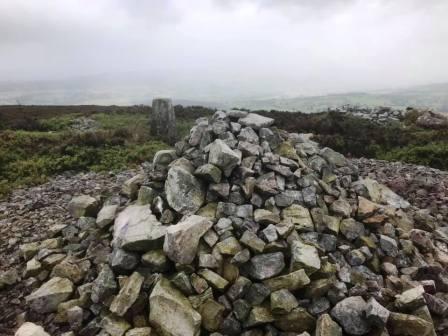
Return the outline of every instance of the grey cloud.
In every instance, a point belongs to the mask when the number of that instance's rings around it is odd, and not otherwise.
[[[120,74],[120,80],[127,83],[136,80],[136,74],[142,74],[142,81],[162,82],[174,93],[180,86],[189,88],[188,99],[211,90],[224,94],[231,92],[243,95],[298,95],[304,93],[315,93],[353,91],[418,84],[448,80],[448,23],[445,17],[448,7],[447,0],[307,0],[126,0],[63,0],[1,0],[0,5],[0,80],[26,80],[68,78],[101,74]]]

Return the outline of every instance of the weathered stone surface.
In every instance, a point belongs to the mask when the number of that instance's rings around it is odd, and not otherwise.
[[[156,137],[169,144],[173,144],[176,140],[177,135],[175,114],[171,99],[163,98],[158,98],[152,100],[152,109],[150,117],[150,121],[151,135]]]
[[[284,258],[283,253],[277,252],[275,253],[270,253],[257,255],[250,259],[249,272],[251,277],[257,280],[262,280],[270,278],[275,276],[279,274],[283,270],[285,266]]]
[[[105,205],[99,212],[96,219],[96,223],[98,227],[103,228],[113,223],[116,213],[118,206],[116,205]]]
[[[85,216],[95,216],[98,211],[99,203],[97,199],[93,197],[86,195],[77,196],[72,198],[68,205],[69,210],[71,215],[75,218],[79,218]]]
[[[379,303],[378,303],[372,296],[367,303],[366,308],[366,317],[369,322],[374,325],[381,328],[385,326],[388,320],[390,313],[388,309],[384,307]]]
[[[143,276],[137,272],[134,272],[126,281],[124,285],[119,292],[112,302],[109,310],[119,316],[123,316],[134,303],[136,300],[140,292],[140,290],[144,280]]]
[[[300,205],[296,204],[292,204],[292,205],[288,207],[283,209],[282,214],[282,219],[290,219],[295,226],[297,230],[306,232],[307,231],[314,231],[314,225],[310,213],[308,209]]]
[[[133,200],[137,197],[139,189],[144,180],[144,176],[140,174],[138,174],[129,179],[125,181],[122,187],[121,193],[129,198]]]
[[[145,251],[159,247],[161,247],[166,230],[151,212],[150,207],[143,205],[130,205],[121,212],[116,219],[114,225],[114,239],[113,244],[118,248],[122,248],[129,251]]]
[[[274,119],[265,117],[262,116],[254,113],[249,113],[248,115],[244,117],[239,119],[238,121],[241,125],[253,128],[253,129],[258,130],[262,128],[268,127],[274,124]]]
[[[282,289],[287,289],[291,291],[294,291],[304,287],[310,283],[310,280],[304,269],[301,269],[296,271],[283,275],[269,279],[268,279],[263,282],[266,286],[270,288],[271,291],[274,291]]]
[[[172,260],[181,264],[190,264],[195,257],[200,238],[212,227],[213,223],[204,217],[194,215],[188,217],[181,222],[175,225],[172,225],[168,227],[163,248],[166,255]]]
[[[31,322],[25,322],[25,323],[21,325],[19,329],[16,331],[15,336],[51,336],[44,329],[44,328]]]
[[[102,302],[105,300],[109,299],[111,295],[115,294],[118,288],[117,282],[116,282],[114,274],[110,267],[106,263],[102,268],[98,276],[94,281],[92,286],[91,297],[92,302],[97,303]]]
[[[342,330],[340,326],[334,321],[331,319],[330,315],[326,314],[323,314],[317,319],[316,326],[315,336],[342,336]]]
[[[365,313],[367,305],[363,298],[359,296],[354,296],[345,299],[341,301],[335,305],[331,312],[332,317],[343,327],[344,331],[350,335],[364,335],[368,333],[370,329],[370,327],[365,318]]]
[[[107,335],[114,336],[123,336],[126,332],[128,330],[132,327],[131,326],[125,319],[111,315],[108,315],[103,318],[101,322],[101,325],[104,331],[107,332]]]
[[[57,277],[54,277],[45,283],[38,289],[26,297],[26,301],[30,308],[37,312],[41,313],[45,313],[52,312],[56,311],[59,304],[67,300],[72,294],[74,289],[73,284],[69,279]]]
[[[294,309],[289,313],[285,315],[282,315],[276,319],[274,323],[277,328],[283,331],[288,332],[301,333],[307,331],[311,332],[315,327],[315,322],[316,322],[315,318],[308,313],[304,308],[299,307]]]
[[[270,298],[271,306],[271,310],[273,314],[286,314],[290,312],[298,306],[298,301],[291,292],[286,289],[281,289],[271,293]]]
[[[204,164],[196,169],[194,174],[199,177],[204,179],[209,182],[215,183],[219,183],[221,180],[222,171],[216,166],[211,164]]]
[[[317,271],[321,268],[321,262],[318,253],[317,249],[313,246],[303,243],[297,240],[292,242],[291,247],[291,257],[290,272],[298,270],[304,268],[307,274],[311,274]]]
[[[179,336],[199,336],[202,317],[197,311],[193,309],[189,301],[181,292],[171,285],[169,281],[162,277],[157,283],[151,293],[149,298],[150,310],[149,320],[152,326],[162,335]]]
[[[203,184],[189,171],[184,166],[174,166],[169,169],[165,185],[165,190],[167,202],[173,209],[182,214],[191,214],[196,212],[204,204],[205,190]]]
[[[392,312],[389,317],[388,322],[388,330],[391,335],[404,336],[416,336],[429,335],[433,327],[431,323],[426,321],[423,319],[416,316],[405,314]]]
[[[223,172],[225,176],[229,176],[233,170],[241,161],[241,155],[233,150],[223,141],[217,138],[210,146],[209,156],[208,163],[216,166],[220,168]]]

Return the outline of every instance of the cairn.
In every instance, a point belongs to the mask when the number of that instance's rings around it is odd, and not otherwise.
[[[21,246],[26,265],[23,277],[37,288],[26,298],[28,312],[34,321],[44,321],[48,327],[58,324],[72,331],[64,335],[94,336],[207,335],[317,335],[440,335],[447,330],[448,298],[448,227],[439,227],[433,216],[420,212],[388,188],[371,179],[359,179],[357,167],[349,163],[344,156],[328,148],[322,148],[307,136],[275,129],[273,119],[251,113],[232,111],[217,111],[211,119],[199,118],[187,137],[176,144],[174,149],[160,151],[155,155],[149,172],[134,177],[126,182],[120,195],[111,196],[101,204],[98,197],[76,196],[69,204],[70,214],[79,219],[77,225],[61,228],[58,237]],[[37,325],[27,323],[22,326],[27,331],[33,327],[44,335]]]

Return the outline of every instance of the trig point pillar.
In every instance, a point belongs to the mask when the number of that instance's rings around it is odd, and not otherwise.
[[[163,141],[171,145],[175,143],[177,135],[176,128],[176,123],[175,114],[171,99],[165,98],[157,98],[152,100],[152,113],[150,117],[151,135],[159,138]]]

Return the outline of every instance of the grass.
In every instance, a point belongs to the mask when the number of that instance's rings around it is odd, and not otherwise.
[[[169,146],[150,135],[149,120],[150,108],[142,106],[123,107],[85,106],[17,106],[9,107],[0,105],[0,198],[6,196],[15,188],[44,183],[53,175],[69,171],[75,172],[86,171],[118,171],[134,167],[145,161],[151,161],[154,154],[159,150],[169,148]],[[197,107],[185,108],[178,105],[175,109],[177,116],[177,132],[180,137],[186,136],[197,117],[212,114],[213,110]],[[81,133],[73,130],[72,125],[76,119],[82,117],[87,117],[96,121],[95,128],[90,131]]]

